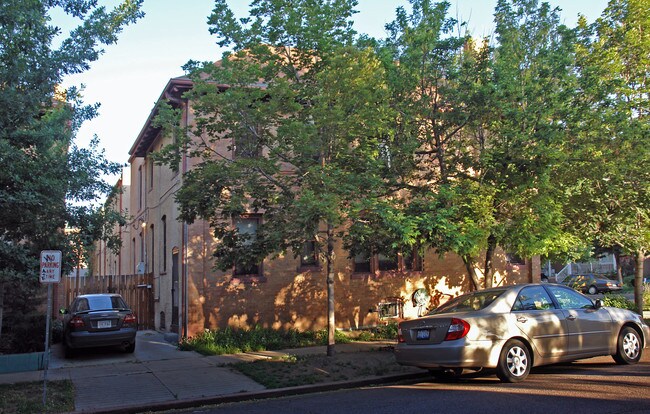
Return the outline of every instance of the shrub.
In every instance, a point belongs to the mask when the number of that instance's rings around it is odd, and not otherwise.
[[[11,323],[3,329],[2,342],[0,345],[0,353],[8,353],[6,354],[20,353],[41,352],[44,350],[45,336],[45,317],[37,312],[25,315],[15,315]]]
[[[379,339],[390,340],[396,339],[398,335],[397,334],[398,327],[397,323],[390,323],[386,325],[375,327],[375,339]]]
[[[370,341],[374,339],[376,337],[369,331],[361,331],[356,338],[357,341]]]
[[[636,307],[633,301],[628,300],[628,299],[621,295],[605,294],[603,300],[604,306],[615,307],[635,311]]]
[[[52,319],[51,324],[51,337],[52,343],[58,343],[62,341],[63,337],[63,321],[58,319]]]
[[[229,328],[213,330],[206,330],[195,336],[181,339],[179,343],[179,350],[192,350],[205,355],[214,355],[296,348],[327,344],[328,335],[327,330],[301,332],[295,329],[283,330],[277,330],[258,327],[251,329],[237,329]],[[394,340],[397,336],[397,323],[393,323],[383,326],[379,326],[369,331],[361,331],[355,340],[366,341],[385,339]],[[346,333],[336,330],[335,335],[335,342],[339,344],[353,342]]]
[[[276,330],[257,326],[252,329],[237,329],[229,328],[213,330],[206,330],[194,337],[182,339],[178,346],[180,350],[193,350],[205,355],[229,354],[254,351],[273,350],[319,345],[326,343],[327,334],[324,335],[325,341],[323,341],[323,331],[315,332],[300,332],[294,329],[286,330]],[[343,343],[344,338],[340,338]]]

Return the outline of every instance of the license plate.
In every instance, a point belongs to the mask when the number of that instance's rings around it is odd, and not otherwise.
[[[111,321],[109,320],[101,320],[97,322],[97,328],[100,329],[111,328],[112,326]]]
[[[418,330],[416,334],[416,339],[419,340],[428,340],[430,336],[430,331],[427,329],[421,329],[423,330]]]

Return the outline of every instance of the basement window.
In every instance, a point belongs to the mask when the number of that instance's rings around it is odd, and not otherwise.
[[[380,319],[394,319],[403,318],[403,300],[398,297],[391,297],[387,298],[378,304],[378,311]]]

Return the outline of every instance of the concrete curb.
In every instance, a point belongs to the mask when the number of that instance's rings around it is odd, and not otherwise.
[[[338,390],[401,382],[426,378],[431,375],[427,372],[402,374],[347,381],[334,382],[266,390],[258,392],[251,392],[210,397],[171,401],[149,404],[145,406],[139,405],[124,406],[102,410],[93,410],[92,413],[99,414],[131,414],[140,413],[144,410],[151,412],[175,409],[182,409],[208,405],[214,405],[252,400],[267,399]],[[89,411],[75,411],[68,414],[77,414],[85,413]]]

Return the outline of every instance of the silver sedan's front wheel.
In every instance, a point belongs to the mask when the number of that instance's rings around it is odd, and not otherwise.
[[[497,368],[497,375],[502,382],[518,382],[524,380],[528,375],[530,371],[532,362],[529,350],[521,341],[513,339],[513,340],[508,341],[502,350]]]
[[[642,349],[640,334],[634,329],[628,326],[623,328],[619,334],[617,348],[617,352],[613,357],[618,364],[634,364],[638,363],[641,357]]]

